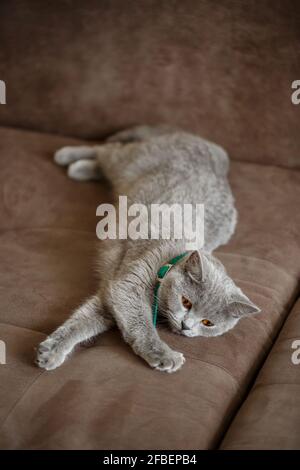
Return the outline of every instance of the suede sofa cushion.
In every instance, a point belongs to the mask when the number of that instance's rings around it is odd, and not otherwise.
[[[181,0],[170,1],[148,0],[144,3],[137,0],[116,1],[80,0],[53,2],[35,2],[34,8],[30,2],[15,0],[1,0],[0,5],[0,79],[5,80],[7,87],[7,105],[0,107],[0,124],[87,138],[99,138],[115,130],[136,124],[165,122],[200,133],[205,137],[224,146],[234,159],[276,164],[291,167],[300,166],[299,148],[300,144],[299,121],[300,106],[292,105],[291,98],[293,81],[299,79],[299,59],[300,3],[296,0],[237,1]]]
[[[247,399],[235,418],[221,445],[221,449],[238,449],[242,450],[249,449],[280,449],[284,450],[300,448],[300,364],[292,362],[292,354],[296,352],[295,345],[292,349],[293,341],[298,341],[297,349],[299,350],[300,338],[300,301],[298,300],[287,320],[282,330]],[[297,352],[297,363],[300,356]]]
[[[300,194],[300,172],[267,166],[232,161],[230,177],[239,213],[239,221],[236,234],[227,247],[221,247],[217,254],[236,281],[263,311],[260,315],[242,320],[234,330],[219,338],[182,338],[162,328],[160,333],[172,347],[184,352],[188,361],[179,373],[168,375],[153,371],[125,345],[117,331],[110,331],[97,339],[93,347],[80,347],[62,367],[50,372],[41,371],[33,363],[36,347],[41,340],[65,319],[80,301],[95,290],[96,280],[93,271],[96,236],[96,206],[103,202],[110,202],[108,189],[98,183],[77,183],[68,179],[64,170],[53,163],[52,154],[58,147],[81,142],[52,135],[0,128],[0,218],[1,222],[0,267],[1,308],[0,315],[0,339],[7,343],[7,365],[0,365],[0,448],[61,449],[137,449],[204,449],[217,447],[243,399],[251,382],[269,350],[299,290],[300,224],[298,206]]]

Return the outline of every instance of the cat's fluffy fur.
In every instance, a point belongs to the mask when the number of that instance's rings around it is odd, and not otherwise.
[[[205,204],[205,244],[201,249],[189,253],[164,277],[159,290],[159,314],[165,317],[173,331],[188,336],[213,336],[222,334],[232,328],[242,316],[260,311],[241,291],[228,276],[223,266],[211,253],[215,249],[229,240],[234,231],[237,217],[232,194],[227,179],[229,161],[226,152],[220,147],[199,137],[180,131],[171,130],[165,127],[153,128],[142,126],[113,135],[106,144],[94,147],[66,147],[55,153],[55,162],[68,167],[68,175],[75,180],[101,179],[103,176],[111,181],[116,195],[128,195],[128,204],[142,203],[148,206],[154,203]],[[98,292],[74,312],[72,316],[39,346],[37,360],[39,366],[48,370],[53,369],[62,364],[75,345],[105,331],[116,323],[125,339],[136,353],[155,369],[170,372],[178,370],[184,363],[184,355],[171,349],[160,339],[157,329],[153,326],[151,309],[157,270],[170,259],[185,251],[185,240],[107,240],[99,242],[99,266],[100,282]],[[182,302],[182,295],[193,305],[188,310]],[[209,320],[209,326],[203,324],[202,320]]]

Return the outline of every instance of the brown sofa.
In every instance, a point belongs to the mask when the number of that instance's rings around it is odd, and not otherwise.
[[[298,1],[251,1],[223,0],[219,2],[170,0],[44,1],[3,0],[0,4],[0,79],[6,82],[8,103],[0,106],[0,214],[1,220],[0,267],[0,339],[6,343],[6,364],[0,366],[0,449],[233,449],[300,448],[300,366],[292,363],[292,341],[300,338],[299,276],[300,272],[300,107],[291,103],[291,83],[300,77],[300,6]],[[185,353],[187,361],[181,372],[169,375],[152,371],[125,345],[117,331],[111,331],[99,338],[92,347],[81,347],[62,368],[46,373],[34,365],[35,348],[97,284],[93,269],[96,240],[96,205],[110,200],[109,188],[95,183],[79,184],[72,181],[52,161],[53,152],[61,146],[80,143],[85,139],[100,140],[113,131],[135,124],[164,122],[196,132],[224,146],[232,158],[230,178],[239,214],[237,231],[231,242],[216,253],[236,281],[251,299],[262,308],[262,314],[242,321],[234,330],[219,338],[182,338],[162,329],[161,333],[172,346]]]

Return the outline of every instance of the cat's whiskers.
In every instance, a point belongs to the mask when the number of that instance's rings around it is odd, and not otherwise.
[[[170,322],[173,327],[177,330],[181,330],[180,326],[180,322],[179,322],[171,311],[166,309],[160,308],[160,312],[162,316]]]

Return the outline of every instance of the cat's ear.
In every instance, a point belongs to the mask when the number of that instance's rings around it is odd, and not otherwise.
[[[228,306],[228,310],[233,317],[236,318],[240,318],[244,316],[253,314],[258,313],[262,310],[258,307],[245,295],[240,291],[238,291],[232,295]]]
[[[185,267],[184,265],[185,270],[188,275],[193,281],[198,283],[202,281],[203,279],[203,262],[200,253],[196,250],[191,253],[185,262]]]

